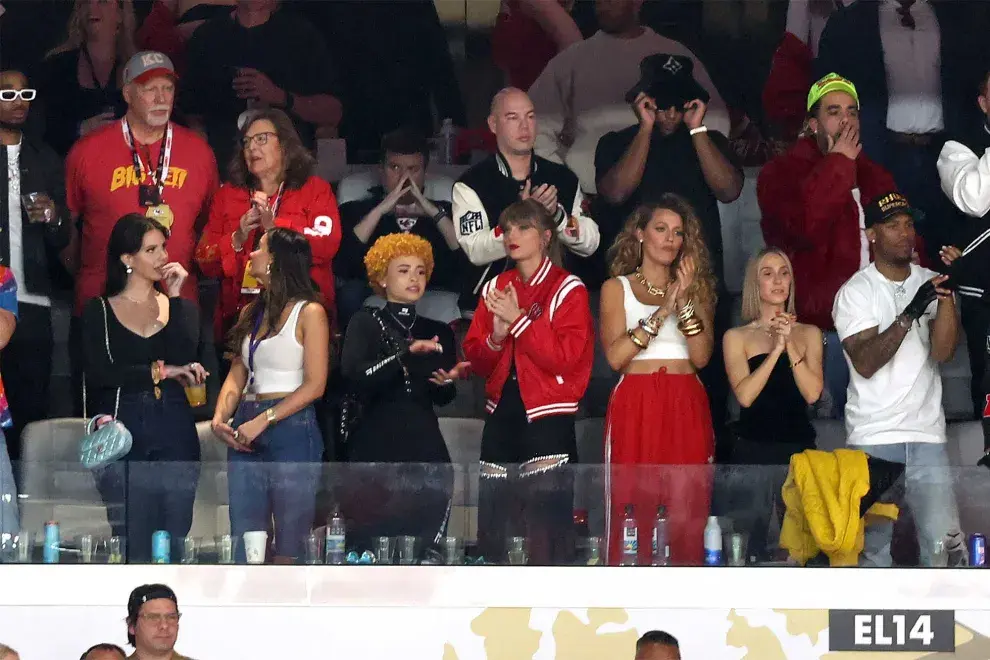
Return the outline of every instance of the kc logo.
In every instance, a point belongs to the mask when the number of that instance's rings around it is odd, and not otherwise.
[[[153,52],[142,55],[141,60],[143,67],[149,67],[165,64],[164,56],[161,53]]]
[[[530,308],[527,314],[528,317],[533,320],[539,319],[543,312],[543,309],[539,303],[535,302]]]
[[[684,67],[674,56],[670,56],[662,68],[675,75]]]

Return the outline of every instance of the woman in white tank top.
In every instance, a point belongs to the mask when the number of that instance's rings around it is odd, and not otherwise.
[[[314,521],[316,494],[321,472],[323,444],[313,405],[324,393],[329,365],[329,323],[320,292],[310,277],[312,254],[308,240],[292,229],[274,228],[265,233],[257,250],[250,254],[250,272],[261,283],[262,293],[245,307],[231,333],[231,347],[236,356],[220,394],[212,425],[215,435],[228,445],[229,514],[232,533],[237,537],[248,531],[267,531],[274,517],[275,563],[288,563],[300,556]],[[237,553],[244,560],[243,543]]]
[[[708,397],[697,373],[712,357],[714,334],[715,282],[697,214],[685,199],[668,193],[656,203],[640,207],[631,216],[609,252],[611,278],[601,288],[600,336],[609,364],[623,375],[611,396],[607,412],[605,453],[610,478],[607,493],[608,560],[616,564],[623,555],[620,531],[628,507],[633,507],[640,539],[649,539],[658,505],[667,507],[671,535],[669,563],[698,564],[702,560],[703,532],[710,502],[711,472],[703,467],[713,460],[714,436]],[[696,465],[700,467],[646,471],[631,466]],[[639,544],[639,561],[649,562],[650,544]]]

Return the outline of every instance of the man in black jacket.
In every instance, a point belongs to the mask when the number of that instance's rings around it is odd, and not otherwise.
[[[20,71],[0,71],[0,154],[5,166],[0,166],[0,263],[11,268],[18,283],[19,325],[2,355],[6,391],[14,426],[6,435],[12,461],[20,457],[20,434],[26,424],[46,418],[53,348],[51,312],[52,268],[58,267],[60,252],[68,245],[70,228],[66,210],[62,163],[50,148],[24,130],[35,91]]]
[[[987,364],[988,332],[990,328],[990,308],[987,296],[990,292],[990,261],[987,250],[990,246],[990,158],[987,154],[990,143],[990,92],[988,88],[989,71],[985,71],[978,87],[977,107],[980,111],[979,119],[975,119],[963,130],[958,131],[942,148],[937,163],[942,190],[951,201],[955,214],[942,220],[952,238],[951,242],[961,250],[963,257],[957,261],[952,271],[952,278],[960,298],[963,325],[966,335],[971,371],[971,387],[975,414],[983,415],[986,407]]]
[[[554,217],[560,242],[569,251],[582,257],[591,256],[599,246],[600,237],[598,225],[583,211],[583,198],[576,175],[565,167],[535,155],[532,151],[536,136],[536,119],[533,105],[525,91],[507,87],[497,93],[492,102],[488,125],[496,137],[497,153],[473,166],[460,177],[453,187],[453,221],[462,250],[475,268],[465,279],[461,297],[461,309],[474,311],[482,286],[507,268],[506,253],[498,220],[503,210],[518,199],[531,197],[543,204]]]

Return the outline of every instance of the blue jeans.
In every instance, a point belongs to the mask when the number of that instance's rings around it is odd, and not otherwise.
[[[97,486],[107,507],[107,515],[113,534],[127,537],[126,551],[129,563],[149,563],[152,558],[152,534],[159,530],[168,531],[171,537],[171,557],[174,562],[181,556],[182,539],[191,529],[195,496],[199,478],[200,447],[192,412],[182,388],[176,381],[167,381],[161,385],[162,397],[158,400],[151,391],[121,395],[118,417],[133,435],[133,447],[125,458],[95,472]],[[113,393],[100,392],[98,411],[113,413]]]
[[[274,538],[277,557],[294,558],[302,556],[306,538],[314,523],[316,498],[322,467],[323,444],[314,409],[311,405],[266,429],[255,441],[251,453],[228,449],[229,512],[232,535],[240,539],[245,531],[268,531],[274,517]],[[280,400],[242,401],[234,417],[234,428],[276,405]],[[238,561],[245,561],[243,542],[239,542],[237,551]]]
[[[913,514],[918,536],[920,565],[932,566],[932,551],[936,541],[942,542],[947,553],[961,538],[957,506],[954,491],[952,474],[945,445],[933,443],[900,443],[884,445],[861,445],[850,448],[862,450],[873,457],[905,465],[905,502]],[[892,563],[890,548],[894,522],[888,521],[866,526],[864,547],[860,560],[860,566],[879,567],[890,567]]]
[[[17,491],[12,468],[3,431],[0,429],[0,540],[6,534],[16,535],[19,530]]]
[[[828,417],[832,419],[844,419],[844,409],[846,402],[848,385],[850,380],[848,364],[845,359],[842,345],[835,331],[826,331],[825,336],[825,342],[823,356],[824,386],[831,404]]]

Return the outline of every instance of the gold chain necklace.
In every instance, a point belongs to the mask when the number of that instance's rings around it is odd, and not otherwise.
[[[637,280],[639,282],[647,289],[648,294],[662,298],[664,298],[670,286],[671,282],[667,283],[666,287],[662,289],[651,284],[641,272],[641,268],[637,268],[634,273]]]

